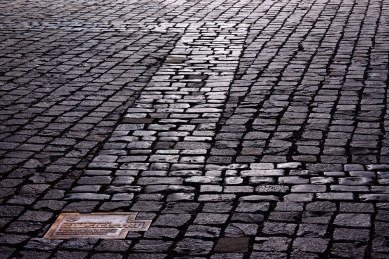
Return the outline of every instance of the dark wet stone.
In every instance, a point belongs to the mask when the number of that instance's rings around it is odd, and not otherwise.
[[[126,185],[122,186],[108,186],[106,190],[103,192],[108,193],[116,193],[129,192],[133,193],[134,192],[140,192],[142,188],[143,187],[137,186],[133,186]]]
[[[12,221],[12,218],[0,218],[0,228],[2,228],[7,224]]]
[[[345,164],[344,166],[344,170],[347,171],[357,171],[364,170],[364,166],[360,164]]]
[[[302,237],[324,237],[326,234],[328,226],[323,224],[307,224],[303,223],[301,224],[300,224],[296,235]]]
[[[227,237],[237,237],[254,236],[257,234],[258,226],[257,224],[252,224],[234,223],[230,223],[227,227],[224,234],[226,238]]]
[[[173,171],[169,173],[169,176],[201,176],[203,174],[202,171],[198,170],[183,170],[179,171]]]
[[[389,170],[389,164],[370,164],[372,165],[368,165],[365,167],[369,170]]]
[[[220,234],[221,230],[220,228],[208,226],[200,225],[190,225],[188,229],[185,234],[185,237],[200,238],[218,238]]]
[[[296,169],[303,165],[299,162],[289,162],[287,163],[281,163],[277,164],[277,168],[284,169]]]
[[[125,258],[130,259],[164,259],[166,258],[166,254],[150,253],[132,253],[127,257]]]
[[[30,238],[28,235],[14,234],[6,234],[0,233],[0,244],[16,245],[24,242]]]
[[[195,188],[190,186],[172,185],[149,185],[151,186],[146,186],[144,190],[145,193],[151,193],[170,192],[194,192],[195,190]]]
[[[164,203],[163,202],[153,201],[138,201],[131,207],[131,211],[137,211],[135,212],[142,211],[148,211],[146,212],[159,211],[164,205]]]
[[[120,254],[116,253],[96,253],[96,252],[89,258],[94,259],[103,259],[107,258],[114,259],[121,259],[124,257]]]
[[[190,176],[192,177],[185,178],[184,182],[185,181],[187,183],[191,183],[208,184],[219,184],[222,182],[222,178],[221,177],[207,176]]]
[[[205,202],[230,202],[235,200],[236,199],[236,195],[234,194],[203,194],[198,197],[198,201]]]
[[[15,221],[7,228],[7,232],[11,232],[24,233],[32,232],[36,231],[40,229],[44,226],[44,224],[37,222],[16,221]]]
[[[288,254],[287,253],[277,252],[253,252],[250,257],[250,259],[287,259]],[[300,258],[302,258],[301,256]]]
[[[24,209],[25,208],[21,206],[17,206],[3,205],[4,206],[0,206],[0,217],[15,217],[19,215]]]
[[[333,214],[332,212],[328,213],[322,212],[303,212],[302,218],[302,222],[304,223],[323,224],[329,224],[330,221]]]
[[[172,228],[165,228],[151,227],[145,232],[144,236],[145,238],[169,240],[170,239],[174,239],[179,234],[179,230]]]
[[[324,253],[327,248],[329,241],[328,239],[316,238],[304,238],[298,237],[294,240],[293,245],[293,249],[294,249],[306,252],[323,253]]]
[[[380,203],[376,203],[376,208],[379,210],[389,210],[389,203],[387,202],[378,202]]]
[[[157,219],[152,225],[152,226],[169,227],[179,227],[184,225],[191,219],[191,215],[187,214],[161,214]]]
[[[289,187],[284,185],[260,185],[255,188],[255,191],[259,193],[285,193],[289,191]]]
[[[281,221],[292,222],[298,222],[301,214],[301,212],[280,212],[274,211],[272,212],[271,212],[268,218],[269,220],[274,221]]]
[[[182,255],[205,255],[209,254],[215,242],[211,241],[205,241],[198,239],[184,238],[182,241],[178,242],[176,247],[174,250],[177,254]]]
[[[286,176],[284,177],[279,177],[278,179],[278,183],[283,184],[307,184],[309,183],[309,179],[298,176]]]
[[[372,251],[377,252],[383,252],[388,253],[389,251],[389,245],[387,239],[385,237],[379,236],[374,238],[372,244]]]
[[[269,210],[270,208],[270,203],[266,202],[240,202],[235,211],[238,212],[265,212]]]
[[[307,164],[306,166],[308,170],[311,170],[319,172],[330,171],[342,171],[342,164],[325,164],[316,163],[312,164]]]
[[[138,179],[137,184],[140,185],[155,185],[153,184],[159,185],[163,184],[174,185],[181,185],[183,181],[184,180],[180,177],[142,177]]]
[[[188,150],[192,149],[193,150],[204,149],[208,149],[212,146],[211,145],[207,143],[191,142],[178,142],[174,147],[175,150],[180,150],[180,149],[184,150]]]
[[[350,213],[348,214],[338,214],[335,219],[334,221],[334,225],[348,227],[370,227],[371,225],[371,215],[367,214],[354,214]]]
[[[18,189],[14,188],[0,188],[0,198],[7,198],[5,197],[13,195],[16,191]]]
[[[54,189],[56,190],[49,190],[46,194],[43,199],[61,199],[64,197],[65,191],[61,190]]]
[[[143,200],[144,201],[148,201],[146,200],[153,201],[162,201],[164,197],[164,195],[160,194],[137,194],[135,197],[136,200],[139,201]]]
[[[91,185],[106,184],[110,184],[112,180],[112,177],[108,176],[94,176],[90,177],[84,177],[80,178],[80,179],[77,183],[81,185],[85,184],[86,185]]]
[[[264,221],[265,219],[264,215],[260,214],[248,213],[234,213],[231,219],[234,222],[254,223],[259,223]]]
[[[281,200],[280,199],[279,196],[275,195],[270,195],[264,194],[266,195],[253,195],[241,196],[238,201],[253,202],[269,201],[273,201],[277,202]]]
[[[351,240],[367,242],[369,241],[370,230],[368,229],[359,229],[341,228],[336,228],[333,234],[334,241],[335,240],[344,240],[346,241]]]
[[[40,211],[34,211],[28,210],[30,211],[26,211],[20,218],[19,216],[19,220],[25,221],[29,221],[44,222],[48,221],[54,214],[50,212]]]
[[[242,253],[248,252],[250,238],[246,237],[240,237],[236,238],[220,238],[218,241],[214,250],[214,252],[219,253],[235,253],[244,252]]]
[[[88,254],[88,252],[80,252],[62,251],[58,251],[53,258],[58,259],[65,259],[82,258],[86,258]],[[40,258],[39,256],[38,258]]]
[[[369,186],[359,186],[353,185],[355,186],[343,185],[331,185],[330,187],[331,191],[338,192],[369,192],[370,190]],[[375,187],[371,187],[372,190]]]
[[[365,255],[365,251],[367,247],[367,243],[357,242],[355,243],[336,243],[332,244],[331,251],[331,255],[338,256],[344,258],[361,259],[366,258]]]
[[[172,244],[174,242],[169,241],[157,240],[141,240],[133,247],[132,251],[137,252],[153,253],[166,252]]]
[[[231,202],[206,202],[202,210],[202,212],[214,212],[223,213],[227,213],[231,211],[233,206]]]
[[[113,172],[110,170],[87,170],[85,171],[84,171],[83,175],[86,176],[108,176]]]
[[[172,202],[168,203],[162,213],[171,214],[182,214],[180,213],[188,214],[192,214],[196,212],[200,205],[200,203],[186,202]]]
[[[210,257],[210,259],[243,259],[244,255],[244,253],[223,253],[221,254],[215,254]]]
[[[292,224],[279,222],[265,222],[264,225],[262,232],[266,234],[273,235],[282,234],[291,236],[292,235],[293,235],[297,225],[296,224]]]
[[[373,183],[373,182],[372,178],[366,177],[348,177],[344,178],[338,178],[339,184],[344,185],[368,185]]]
[[[115,193],[115,194],[111,196],[113,197],[111,199],[114,201],[130,201],[134,198],[134,194],[132,193]]]
[[[132,202],[130,201],[115,201],[113,202],[105,202],[100,206],[99,210],[106,211],[114,211],[116,210],[130,207],[130,206]]]
[[[282,176],[285,174],[284,170],[280,169],[274,169],[270,170],[262,169],[254,169],[252,170],[245,170],[241,171],[241,176],[244,177],[273,177]]]
[[[296,185],[292,186],[291,191],[294,192],[299,192],[306,193],[304,192],[312,193],[325,192],[326,190],[326,186],[324,185],[317,185],[311,184],[307,184],[305,185]]]
[[[387,211],[379,210],[377,214],[376,215],[375,220],[378,221],[384,221],[389,222],[389,211]]]
[[[107,200],[111,197],[109,195],[94,193],[71,193],[66,196],[65,200]]]
[[[318,212],[329,212],[336,211],[336,204],[332,202],[329,202],[325,201],[323,202],[312,202],[307,204],[306,209],[307,211]]]
[[[291,170],[289,174],[291,176],[314,176],[318,175],[318,172],[311,170]]]
[[[100,244],[97,246],[95,248],[96,251],[100,251],[117,252],[121,252],[126,251],[129,247],[131,245],[132,241],[128,240],[102,240]]]
[[[51,253],[49,252],[43,252],[33,251],[29,250],[31,251],[22,251],[17,254],[17,256],[19,256],[24,259],[45,259],[50,257],[51,255]],[[2,255],[1,253],[0,251],[0,255]]]
[[[94,246],[99,240],[100,239],[87,238],[89,239],[82,238],[78,238],[80,239],[70,239],[63,242],[65,243],[61,246],[64,248],[73,250],[77,250],[88,251],[92,250]]]
[[[340,193],[328,192],[326,193],[318,193],[316,194],[316,198],[319,200],[346,200],[350,201],[354,200],[354,194],[352,193]]]
[[[376,178],[376,173],[371,171],[350,171],[349,174],[350,176],[355,177],[363,177],[372,178]]]
[[[276,181],[274,177],[249,177],[249,183],[250,185],[263,184],[274,184]]]
[[[256,237],[254,247],[253,246],[254,251],[271,251],[271,252],[275,251],[280,252],[286,252],[291,243],[292,239],[291,238],[281,237]]]
[[[77,186],[72,189],[72,192],[76,192],[74,193],[81,192],[97,192],[95,193],[99,192],[99,191],[101,187],[101,185],[79,185],[81,186]]]
[[[319,255],[315,254],[316,253],[311,253],[297,250],[293,250],[290,256],[290,259],[300,259],[304,258],[305,259],[305,258],[314,259],[319,259]]]
[[[374,213],[374,207],[372,203],[353,203],[341,202],[340,205],[340,212],[347,212],[364,213]]]
[[[311,193],[302,193],[296,194],[298,193],[292,193],[294,194],[289,194],[284,196],[284,201],[287,202],[309,202],[313,200],[314,195]]]
[[[389,201],[389,194],[359,194],[359,197],[361,201],[366,201],[364,202],[371,201]]]
[[[311,184],[330,184],[335,182],[334,178],[332,177],[312,177],[310,180]]]
[[[304,204],[303,203],[285,202],[278,202],[276,206],[275,211],[302,211],[305,209],[303,208]]]
[[[383,253],[371,253],[371,258],[378,259],[387,259],[388,257],[388,255]]]
[[[195,198],[195,194],[193,193],[172,193],[174,194],[169,194],[167,198],[166,197],[166,202],[171,202],[188,201],[193,201]]]
[[[224,224],[227,220],[229,216],[229,214],[210,213],[198,213],[194,221],[194,224],[206,225],[210,224],[211,225],[217,225]]]
[[[374,234],[377,236],[389,237],[389,224],[388,222],[384,222],[376,221],[374,223],[375,227]]]
[[[30,249],[32,249],[44,251],[52,250],[56,248],[62,243],[63,243],[63,240],[55,240],[39,238],[32,238],[32,239],[28,241],[28,242],[25,246],[25,248]]]
[[[8,258],[15,250],[15,248],[11,248],[6,246],[0,246],[0,255],[4,258]]]
[[[22,187],[19,193],[22,195],[29,197],[33,196],[33,197],[38,195],[42,193],[51,186],[47,184],[29,184],[31,185],[26,185]]]
[[[64,208],[62,212],[75,212],[88,213],[93,211],[99,203],[100,202],[92,201],[81,201],[79,202],[74,202],[70,203]]]

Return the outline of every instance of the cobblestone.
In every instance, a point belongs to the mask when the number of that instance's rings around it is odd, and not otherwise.
[[[0,215],[0,254],[5,258],[191,258],[232,259],[263,258],[388,258],[389,201],[388,80],[389,48],[387,42],[389,27],[387,20],[389,6],[386,1],[283,0],[151,1],[147,0],[41,1],[16,0],[0,3]],[[42,237],[61,212],[138,211],[137,219],[153,220],[147,232],[129,232],[123,240],[91,239],[50,240]]]

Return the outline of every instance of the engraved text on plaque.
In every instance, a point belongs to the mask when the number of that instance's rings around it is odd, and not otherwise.
[[[76,213],[61,213],[54,224],[49,230],[44,237],[51,239],[87,238],[118,239],[124,239],[126,236],[128,231],[147,231],[151,223],[151,220],[134,220],[138,212],[111,212],[109,213],[92,213],[88,214]]]

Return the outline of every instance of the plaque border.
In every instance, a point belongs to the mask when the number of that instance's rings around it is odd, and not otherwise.
[[[59,225],[64,219],[64,218],[68,216],[97,215],[129,215],[127,222],[132,223],[131,221],[138,222],[136,221],[149,223],[147,227],[143,229],[138,231],[133,230],[131,231],[138,232],[147,231],[151,224],[152,220],[137,220],[135,219],[138,213],[139,212],[93,212],[89,213],[69,212],[65,212],[60,214],[52,225],[46,233],[43,238],[50,239],[64,239],[79,238],[102,239],[124,239],[129,231],[125,229],[121,230],[119,235],[115,236],[101,236],[103,235],[88,236],[83,235],[77,236],[65,236],[67,235],[59,236],[52,236],[57,229]]]

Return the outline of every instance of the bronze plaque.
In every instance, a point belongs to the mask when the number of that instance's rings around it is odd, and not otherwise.
[[[147,231],[151,224],[151,220],[135,220],[137,212],[109,212],[105,213],[92,213],[88,214],[78,213],[61,213],[44,237],[44,238],[55,239],[86,238],[117,239],[124,239],[126,236],[128,231]]]

